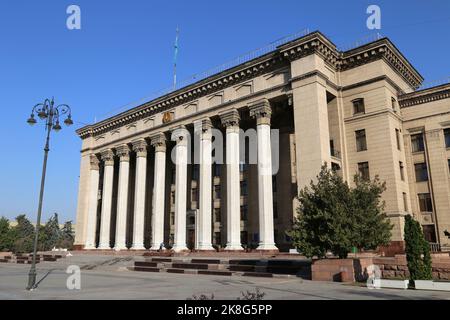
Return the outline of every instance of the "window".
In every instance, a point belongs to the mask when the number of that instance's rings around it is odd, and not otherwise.
[[[364,99],[360,98],[361,99],[356,99],[352,101],[353,105],[353,110],[355,115],[356,114],[365,113]]]
[[[419,152],[424,151],[424,147],[423,134],[421,133],[419,134],[417,134],[411,135],[411,138],[412,152]]]
[[[199,180],[199,166],[198,164],[194,164],[193,166],[192,173],[192,180],[197,181]]]
[[[248,209],[247,205],[243,205],[240,207],[241,219],[241,220],[246,221],[248,217]]]
[[[369,180],[370,178],[369,167],[369,163],[367,162],[360,162],[362,163],[358,163],[358,171],[361,177],[365,180]]]
[[[422,194],[418,194],[419,203],[419,207],[421,212],[432,212],[433,210],[432,202],[431,198],[430,193],[420,193]]]
[[[417,163],[413,166],[415,166],[415,170],[416,182],[428,181],[428,176],[427,167],[426,163]]]
[[[214,208],[214,221],[218,223],[222,222],[221,221],[221,209],[219,208]]]
[[[402,181],[406,180],[405,179],[404,170],[404,166],[403,162],[400,161],[399,163],[400,175]]]
[[[220,199],[221,197],[221,189],[219,185],[215,185],[217,186],[214,186],[214,198],[216,199]]]
[[[197,188],[193,188],[192,191],[192,196],[191,201],[197,202],[198,200],[198,190]]]
[[[221,165],[216,163],[214,163],[213,168],[213,175],[216,177],[220,177],[221,175]]]
[[[247,183],[248,182],[244,180],[240,182],[241,196],[247,196],[248,192]]]
[[[396,136],[397,148],[399,150],[401,150],[401,144],[400,135],[400,131],[399,129],[395,129]]]
[[[363,151],[367,150],[366,136],[365,129],[361,129],[363,130],[359,130],[355,131],[356,141],[356,146],[357,152]]]
[[[214,235],[214,240],[216,245],[220,245],[221,243],[221,233],[219,232],[215,232]]]
[[[435,229],[434,225],[424,225],[422,226],[425,240],[431,243],[436,243],[436,236]]]
[[[396,105],[397,107],[396,99],[392,97],[391,100],[391,106],[393,111],[396,112]]]
[[[444,133],[445,143],[446,148],[450,148],[450,128],[446,128],[448,129],[444,129]]]
[[[407,195],[404,191],[402,194],[403,198],[404,210],[406,213],[408,210],[408,204]]]

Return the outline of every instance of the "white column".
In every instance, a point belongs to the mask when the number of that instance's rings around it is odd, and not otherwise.
[[[95,242],[96,238],[96,228],[97,218],[98,200],[99,178],[99,161],[97,155],[90,155],[90,174],[88,202],[88,213],[86,231],[86,238],[85,249],[96,249],[96,244]]]
[[[126,244],[126,232],[127,212],[128,204],[129,170],[129,147],[126,145],[122,145],[116,148],[116,152],[120,159],[118,190],[117,211],[115,244],[114,248],[116,251],[125,250],[127,249]]]
[[[187,177],[188,143],[188,131],[183,127],[173,131],[172,136],[172,140],[176,141],[175,152],[175,161],[176,177],[175,182],[176,186],[175,195],[175,229],[173,251],[179,252],[188,250],[186,246],[186,209]]]
[[[220,115],[222,123],[226,128],[226,166],[227,184],[226,189],[227,193],[226,197],[227,211],[227,241],[226,250],[243,250],[240,239],[240,181],[239,158],[239,122],[240,118],[237,110],[232,110]]]
[[[165,180],[166,158],[166,141],[164,133],[159,133],[151,137],[151,143],[155,150],[154,186],[153,190],[152,209],[152,231],[151,250],[159,250],[164,241],[164,226],[165,194]]]
[[[197,244],[196,250],[215,250],[212,246],[212,199],[212,136],[211,131],[212,125],[210,119],[209,118],[201,120],[199,128],[196,128],[196,133],[200,134],[200,146],[199,150],[200,154],[199,158],[200,162],[199,175],[200,184],[199,193],[199,213],[195,221],[198,226],[195,230],[198,230],[196,245]]]
[[[102,201],[101,216],[100,237],[100,241],[98,249],[110,249],[110,228],[111,222],[112,200],[113,185],[114,169],[114,155],[111,149],[106,151],[102,152],[101,157],[104,162],[104,175],[103,182]]]
[[[146,179],[147,155],[147,146],[146,141],[142,139],[132,142],[133,149],[136,153],[136,165],[134,210],[133,233],[132,250],[145,250],[144,243],[144,233],[145,211],[145,201]]]
[[[278,250],[274,242],[273,200],[272,179],[271,139],[270,126],[271,112],[271,108],[267,99],[262,99],[249,106],[250,112],[250,116],[256,118],[257,122],[258,178],[258,199],[259,221],[259,228],[260,238],[258,250]]]

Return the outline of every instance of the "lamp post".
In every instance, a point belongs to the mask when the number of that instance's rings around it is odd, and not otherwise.
[[[60,122],[60,116],[68,114],[64,122],[68,127],[73,124],[71,117],[71,110],[69,106],[65,104],[55,106],[53,97],[51,100],[47,99],[42,103],[37,104],[33,107],[31,115],[27,122],[28,124],[32,125],[36,124],[35,113],[41,121],[45,121],[46,131],[46,141],[44,149],[44,157],[41,181],[37,218],[36,222],[34,244],[33,250],[32,263],[29,274],[27,290],[32,290],[36,288],[36,260],[38,239],[42,208],[47,162],[49,147],[50,134],[53,129],[56,133],[62,129]]]

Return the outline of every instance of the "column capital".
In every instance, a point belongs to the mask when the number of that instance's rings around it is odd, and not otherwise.
[[[90,157],[90,169],[93,170],[99,170],[99,165],[100,161],[97,155],[95,154],[91,154]]]
[[[151,145],[155,148],[155,152],[165,152],[166,150],[166,137],[164,133],[160,132],[161,133],[157,133],[150,136],[150,141]]]
[[[195,133],[199,135],[201,139],[212,139],[211,130],[213,127],[210,118],[204,118],[194,122],[194,129]]]
[[[120,161],[129,161],[129,157],[130,149],[128,145],[127,144],[123,144],[116,147],[116,153],[117,155],[120,159]]]
[[[171,129],[171,140],[176,142],[178,144],[176,145],[182,144],[186,144],[189,133],[189,132],[184,125],[180,125]]]
[[[145,139],[140,139],[138,140],[132,141],[132,147],[134,152],[136,152],[137,157],[146,157],[147,155],[147,141],[146,143]]]
[[[102,161],[104,161],[105,166],[113,166],[114,164],[114,152],[110,149],[106,149],[101,152],[101,157]]]
[[[239,113],[236,109],[231,109],[233,110],[226,111],[222,113],[219,113],[220,118],[223,126],[227,127],[238,127],[239,125],[240,118]]]
[[[270,104],[268,100],[269,99],[264,98],[256,101],[252,103],[248,106],[250,111],[250,116],[257,119],[257,125],[260,125],[265,124],[270,125],[270,122],[272,111]]]

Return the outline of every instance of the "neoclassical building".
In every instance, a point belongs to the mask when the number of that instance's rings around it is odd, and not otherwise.
[[[403,240],[404,215],[411,214],[422,224],[426,236],[435,248],[450,248],[450,84],[419,90],[423,78],[389,39],[383,38],[346,51],[341,51],[320,32],[313,32],[275,47],[269,52],[97,123],[80,128],[77,133],[82,140],[81,161],[75,244],[79,249],[155,250],[163,246],[177,251],[222,249],[237,250],[247,247],[263,250],[289,250],[291,243],[285,231],[290,229],[297,207],[296,196],[318,173],[325,162],[351,184],[357,172],[368,178],[378,176],[386,182],[387,190],[383,195],[387,214],[393,225],[392,238],[393,245]],[[218,151],[214,146],[213,131],[222,133],[224,163],[212,161]],[[192,137],[198,137],[199,161],[191,161],[196,152]],[[242,132],[256,131],[256,140],[246,139]],[[267,167],[273,167],[276,156],[277,168],[267,175]],[[256,150],[257,162],[247,161],[252,154]],[[276,131],[277,143],[272,139]]]

